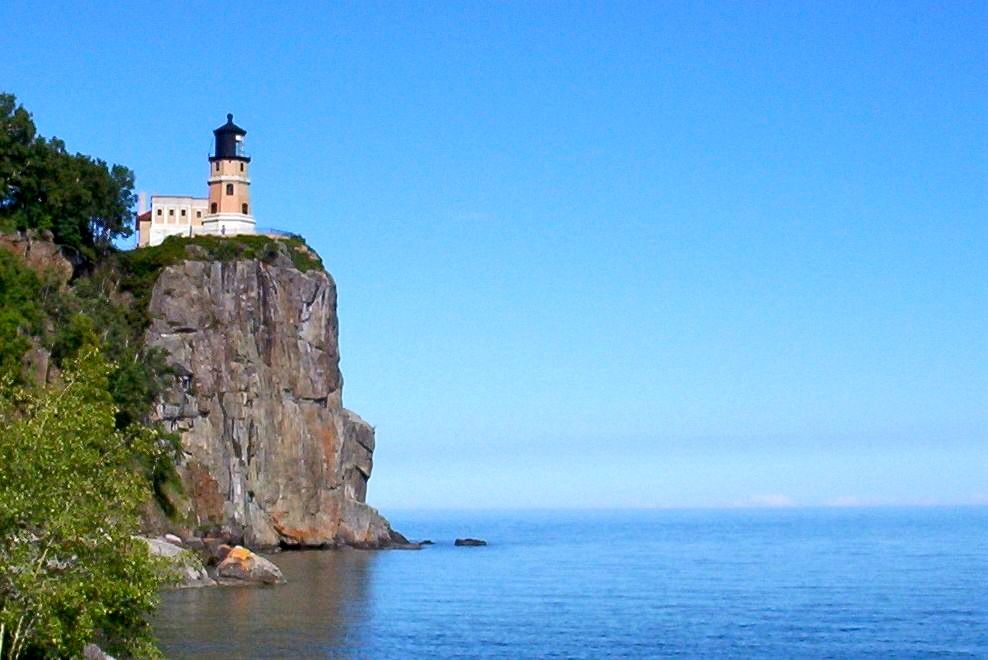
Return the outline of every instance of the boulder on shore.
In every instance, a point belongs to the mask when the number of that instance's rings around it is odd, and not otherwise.
[[[244,547],[238,545],[230,550],[223,561],[216,567],[216,573],[218,577],[245,583],[280,584],[286,582],[281,571],[275,564]]]
[[[174,586],[181,588],[194,587],[215,586],[216,582],[210,577],[199,558],[193,553],[163,539],[151,539],[140,537],[148,546],[149,553],[153,556],[163,559],[166,563],[166,570],[169,578],[174,581]]]
[[[460,547],[474,547],[485,546],[488,544],[485,540],[470,538],[465,538],[459,539],[459,538],[455,540],[454,545]]]

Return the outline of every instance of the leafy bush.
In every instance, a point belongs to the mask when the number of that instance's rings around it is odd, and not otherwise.
[[[132,536],[138,532],[140,510],[148,497],[148,483],[135,466],[135,457],[155,465],[167,451],[157,441],[157,433],[135,424],[122,431],[115,428],[116,408],[109,393],[110,366],[95,347],[88,345],[64,366],[61,385],[34,390],[15,389],[8,380],[0,386],[0,657],[79,657],[86,642],[97,642],[109,650],[137,657],[157,656],[147,619],[155,604],[159,578],[145,544]]]

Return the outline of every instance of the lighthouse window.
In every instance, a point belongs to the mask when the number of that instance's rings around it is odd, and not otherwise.
[[[240,163],[240,171],[243,172],[244,170],[244,164],[242,163]]]
[[[242,213],[246,215],[248,212],[248,204],[244,203],[242,205]]]
[[[211,206],[211,213],[215,214],[217,211],[217,203],[212,203]]]
[[[233,195],[234,193],[234,188],[233,184],[228,183],[226,186],[226,194],[229,195]]]
[[[221,163],[217,162],[215,164],[215,170],[218,172],[220,168],[220,164]]]

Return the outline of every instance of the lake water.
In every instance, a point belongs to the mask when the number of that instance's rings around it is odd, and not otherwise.
[[[772,510],[605,512],[390,513],[393,524],[411,538],[432,539],[437,544],[419,551],[309,551],[274,555],[290,583],[280,587],[183,590],[165,593],[155,626],[168,657],[557,657],[727,656],[744,657],[988,657],[988,508],[919,508],[913,509]],[[491,542],[486,548],[456,548],[451,543],[457,536],[477,536]]]

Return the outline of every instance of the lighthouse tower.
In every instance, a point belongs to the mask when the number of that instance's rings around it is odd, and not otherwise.
[[[251,213],[249,168],[250,158],[244,151],[245,130],[233,123],[233,114],[227,114],[227,123],[214,130],[215,142],[214,154],[209,157],[210,171],[208,182],[208,211],[202,222],[203,228],[210,233],[226,235],[255,233],[255,221]]]

